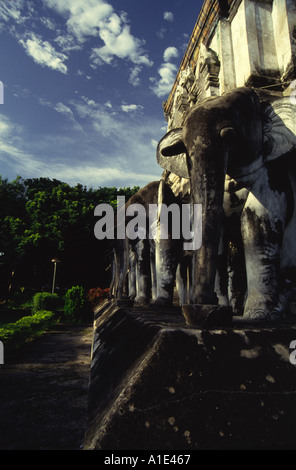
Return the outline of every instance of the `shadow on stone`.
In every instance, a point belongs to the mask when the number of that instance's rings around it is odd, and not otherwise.
[[[104,305],[95,317],[91,370],[88,399],[87,426],[84,444],[84,450],[189,450],[224,449],[236,450],[247,449],[296,449],[295,410],[296,386],[296,366],[291,365],[289,345],[296,337],[296,323],[292,321],[276,326],[265,325],[255,326],[234,317],[231,326],[199,328],[192,328],[186,324],[180,308],[157,311],[150,308],[136,308],[124,309],[110,303]]]

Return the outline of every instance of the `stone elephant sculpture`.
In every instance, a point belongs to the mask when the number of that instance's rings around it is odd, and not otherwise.
[[[189,258],[182,251],[181,238],[172,238],[171,219],[161,218],[158,207],[164,208],[164,201],[169,208],[173,206],[180,207],[184,199],[180,195],[176,196],[164,177],[159,181],[155,181],[148,184],[131,197],[122,209],[124,213],[124,222],[127,236],[123,239],[117,236],[117,226],[115,230],[115,238],[112,244],[112,279],[110,287],[110,298],[134,300],[136,305],[142,305],[167,306],[172,304],[175,284],[176,283],[181,304],[187,301],[187,282]],[[144,223],[140,224],[133,236],[130,236],[128,228],[134,214],[140,209],[144,209],[145,217]],[[135,223],[140,221],[135,219]],[[159,200],[163,203],[158,204]]]
[[[113,270],[110,288],[112,297],[119,299],[127,299],[134,300],[137,305],[147,305],[151,300],[156,298],[155,260],[154,243],[154,239],[149,237],[150,222],[149,217],[149,205],[157,205],[159,181],[154,181],[142,188],[128,200],[122,209],[124,212],[123,218],[125,226],[126,237],[122,239],[117,236],[118,228],[116,225],[114,240],[112,243],[112,266]],[[133,205],[140,205],[144,210],[146,215],[145,220],[145,227],[146,233],[142,238],[141,231],[142,227],[139,228],[139,236],[131,238],[128,233],[128,225],[133,219],[133,214],[129,213],[128,208]]]
[[[188,112],[182,128],[170,130],[160,141],[157,150],[157,159],[160,166],[190,181],[192,204],[202,204],[202,246],[193,253],[193,282],[191,303],[216,305],[229,303],[226,290],[227,268],[225,252],[235,245],[244,259],[246,279],[246,294],[243,309],[244,317],[254,319],[279,319],[285,308],[285,299],[281,294],[281,274],[285,269],[295,272],[296,260],[296,218],[294,209],[296,189],[296,178],[292,161],[296,162],[295,107],[288,97],[284,97],[279,93],[269,93],[261,90],[241,87],[219,96],[209,98],[197,104]]]
[[[155,249],[156,291],[156,298],[153,303],[156,306],[170,307],[173,304],[175,289],[178,296],[178,303],[182,305],[190,302],[190,294],[192,287],[192,253],[183,247],[188,243],[190,247],[192,239],[192,232],[188,225],[191,225],[192,219],[190,212],[186,216],[185,212],[186,222],[184,225],[188,227],[187,239],[183,237],[184,206],[190,207],[190,189],[188,181],[181,181],[177,176],[165,170],[160,181],[158,192],[158,211],[157,228],[158,232],[154,242]],[[177,229],[177,234],[174,234],[174,229]]]

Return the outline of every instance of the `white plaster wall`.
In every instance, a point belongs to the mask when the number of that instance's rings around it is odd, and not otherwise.
[[[287,15],[290,35],[292,54],[295,60],[296,54],[296,4],[295,0],[287,0]]]
[[[236,81],[236,86],[243,86],[251,74],[255,74],[272,75],[279,71],[282,76],[291,64],[293,51],[295,57],[296,51],[296,30],[294,31],[296,23],[296,4],[295,0],[275,0],[271,2],[248,0],[242,0],[236,14],[232,20],[231,29],[233,57]]]
[[[225,19],[221,18],[218,23],[216,27],[210,42],[207,46],[217,53],[218,58],[220,63],[219,82],[220,85],[219,92],[220,95],[226,91],[231,89],[236,86],[235,72],[234,65],[232,42],[231,33],[231,26],[229,21]]]
[[[214,50],[218,56],[220,63],[219,79],[220,89],[210,87],[205,91],[208,95],[225,92],[236,87],[244,86],[252,75],[283,76],[292,65],[293,55],[296,59],[296,0],[241,0],[233,19],[220,18],[208,43],[203,46]],[[175,109],[174,116],[179,114]],[[180,114],[180,120],[184,116]]]
[[[292,59],[292,53],[288,19],[287,12],[287,7],[286,0],[273,0],[272,16],[275,42],[276,49],[276,53],[281,75],[285,72]],[[291,10],[290,3],[291,3],[289,0],[289,7]]]
[[[219,57],[219,30],[217,26],[216,25],[214,32],[210,41],[208,45],[209,48],[216,52]]]
[[[211,39],[209,43],[208,44],[208,48],[214,51],[217,55],[220,62],[221,64],[221,58],[219,52],[219,44],[220,40],[219,35],[219,30],[217,26],[216,26]],[[210,86],[206,91],[206,95],[209,97],[217,94],[221,93],[217,92],[217,88],[214,89],[214,88]],[[219,80],[221,83],[221,69],[219,72]]]
[[[251,73],[261,73],[261,67],[259,50],[257,26],[256,21],[256,2],[247,0],[245,0],[245,16],[247,36],[248,47],[249,53],[249,57],[250,65],[249,65]]]
[[[251,72],[247,33],[246,22],[245,0],[243,0],[240,5],[236,14],[232,21],[231,25],[232,45],[233,51],[234,65],[236,81],[236,86],[243,86],[250,75]]]
[[[270,3],[258,2],[254,2],[255,12],[255,18],[257,33],[258,44],[258,48],[261,72],[264,74],[268,74],[270,72],[278,72],[279,65],[278,64],[278,60],[276,52],[276,47],[274,35],[274,31],[272,17],[272,6]]]
[[[221,18],[217,27],[218,31],[217,35],[219,38],[219,49],[218,54],[220,62],[220,94],[221,94],[233,88],[235,88],[236,84],[236,78],[234,64],[234,57],[232,43],[231,30],[231,26],[229,21],[225,19]]]

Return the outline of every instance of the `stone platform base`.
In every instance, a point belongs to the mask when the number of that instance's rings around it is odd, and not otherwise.
[[[296,449],[296,366],[290,362],[290,342],[296,339],[296,322],[291,320],[279,325],[249,323],[238,317],[234,317],[230,326],[221,327],[193,328],[187,325],[179,307],[159,311],[146,308],[124,308],[107,301],[95,314],[93,343],[87,415],[88,422],[84,445],[85,450],[99,449],[106,450],[147,450],[264,449]]]

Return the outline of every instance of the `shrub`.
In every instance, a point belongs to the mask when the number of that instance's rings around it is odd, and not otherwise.
[[[101,303],[103,300],[108,298],[109,294],[109,288],[101,289],[103,288],[96,287],[98,288],[93,288],[88,291],[87,295],[87,299],[91,304],[93,307]]]
[[[52,294],[48,292],[39,292],[34,295],[33,299],[33,303],[32,312],[35,313],[41,310],[55,311],[61,304],[61,300],[57,294]]]
[[[65,295],[64,300],[65,300],[64,309],[65,316],[72,321],[80,321],[84,308],[85,299],[84,296],[84,291],[83,287],[79,286],[74,286],[68,290]]]
[[[9,350],[16,348],[27,341],[28,339],[33,337],[42,332],[55,322],[55,315],[53,312],[42,310],[33,315],[23,317],[19,320],[13,323],[8,323],[3,325],[0,329],[0,339],[4,344],[8,346]]]

